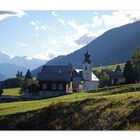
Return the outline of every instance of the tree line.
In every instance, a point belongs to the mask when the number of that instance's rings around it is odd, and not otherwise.
[[[100,70],[102,71],[97,70],[93,70],[93,71],[100,80],[100,87],[109,86],[111,86],[111,75],[112,73],[117,71],[121,71],[123,76],[125,79],[125,84],[128,84],[140,82],[140,45],[138,48],[137,46],[136,52],[135,50],[132,56],[131,60],[126,61],[126,63],[125,64],[120,66],[119,63],[116,67],[115,70],[114,70],[110,68],[104,68]]]

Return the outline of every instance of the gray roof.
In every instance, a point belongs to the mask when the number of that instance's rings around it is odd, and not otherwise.
[[[70,65],[66,66],[54,66],[46,65],[44,66],[43,67],[41,73],[40,72],[37,76],[37,80],[42,81],[67,81],[65,82],[71,81],[72,76],[73,66]]]
[[[73,79],[73,83],[81,84],[82,78],[83,77],[74,77]]]
[[[115,79],[123,77],[123,75],[122,71],[116,71],[111,74],[111,78]]]

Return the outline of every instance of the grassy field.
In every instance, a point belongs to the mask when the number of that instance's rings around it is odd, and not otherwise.
[[[112,65],[106,66],[96,67],[91,70],[96,70],[100,71],[104,69],[108,69],[113,71],[117,68],[116,67],[118,64],[114,65]],[[122,64],[119,64],[122,70],[123,70],[125,64],[124,63],[120,63]]]
[[[101,129],[110,130],[118,129],[120,130],[124,129],[133,130],[140,130],[140,118],[139,120],[140,112],[140,91],[134,91],[136,92],[129,91],[129,93],[127,89],[125,93],[124,87],[126,89],[130,86],[130,90],[132,85],[125,85],[127,86],[121,87],[117,86],[118,90],[124,92],[112,92],[116,87],[110,87],[110,89],[106,91],[105,89],[99,92],[93,93],[87,93],[83,92],[79,93],[73,93],[63,96],[48,99],[32,101],[23,101],[7,103],[0,103],[0,129],[41,129],[68,129],[77,130],[81,129],[92,130],[103,130]],[[15,89],[11,92],[13,89],[6,89],[4,94],[8,95],[12,94],[17,96],[19,89]],[[137,84],[137,90],[138,90],[139,84]]]
[[[4,89],[4,91],[3,95],[6,96],[10,96],[19,97],[20,95],[19,90],[20,92],[20,88],[14,88],[12,89]]]

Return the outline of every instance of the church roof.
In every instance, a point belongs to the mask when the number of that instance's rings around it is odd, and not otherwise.
[[[99,81],[99,80],[93,72],[92,73],[92,81]]]
[[[64,81],[68,82],[66,81],[71,81],[72,76],[73,66],[70,65],[66,66],[50,66],[47,65],[43,66],[41,73],[40,72],[37,76],[37,80],[42,81]]]

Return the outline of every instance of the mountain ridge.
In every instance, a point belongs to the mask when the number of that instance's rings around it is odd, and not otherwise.
[[[107,31],[97,38],[92,41],[88,44],[88,49],[91,53],[93,62],[93,66],[97,67],[100,66],[110,65],[119,63],[123,63],[129,59],[130,59],[137,46],[140,45],[140,40],[139,35],[140,37],[140,31],[139,29],[140,25],[140,21],[138,21],[134,23],[131,23],[118,27],[111,29]],[[87,50],[87,46],[84,46],[84,47],[74,52],[62,57],[58,59],[55,59],[57,58],[51,60],[46,63],[48,65],[66,65],[67,63],[71,63],[77,68],[81,68],[82,66],[82,62],[84,54]]]
[[[23,72],[23,74],[25,74],[27,70],[26,68],[18,66],[13,64],[5,63],[0,63],[0,74],[3,76],[0,76],[0,80],[4,80],[8,78],[11,78],[16,77],[17,72],[18,70]]]

